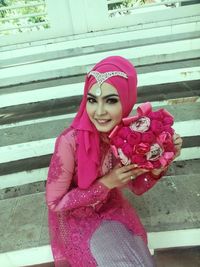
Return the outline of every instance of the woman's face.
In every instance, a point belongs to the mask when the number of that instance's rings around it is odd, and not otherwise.
[[[96,91],[99,86],[97,83],[92,86],[89,91],[87,96],[87,100],[86,109],[89,117],[91,121],[99,132],[108,132],[111,130],[121,121],[122,117],[122,107],[118,93],[116,89],[111,85],[105,82],[101,86],[101,94],[100,96],[96,96]]]

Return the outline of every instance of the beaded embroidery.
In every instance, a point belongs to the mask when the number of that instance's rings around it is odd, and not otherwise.
[[[124,78],[128,79],[128,77],[126,73],[118,71],[113,71],[109,72],[101,73],[97,71],[91,71],[88,75],[88,77],[92,75],[97,81],[99,85],[102,85],[103,82],[109,78],[113,77],[114,76],[120,76]]]
[[[113,71],[109,72],[101,73],[97,71],[91,71],[88,75],[88,77],[93,76],[96,80],[99,86],[96,90],[96,96],[100,96],[102,92],[101,91],[101,86],[107,79],[112,77],[115,76],[120,76],[124,78],[128,79],[128,77],[126,73],[118,71]]]

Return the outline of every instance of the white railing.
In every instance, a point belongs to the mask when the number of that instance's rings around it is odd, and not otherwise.
[[[0,8],[0,36],[3,36],[23,32],[40,30],[49,28],[50,24],[48,18],[48,14],[46,10],[46,4],[45,0],[40,0],[35,3],[12,5],[1,7]],[[33,21],[31,21],[31,18],[33,18]]]
[[[193,3],[194,5],[194,1],[188,0],[158,0],[150,3],[147,1],[138,0],[134,1],[134,0],[128,4],[124,3],[126,2],[122,0],[107,0],[108,12],[109,16],[112,17],[116,15],[116,14],[123,15],[130,14],[134,13],[135,10],[141,9],[145,10],[144,9],[148,8],[147,11],[152,11],[152,8],[156,8],[161,7],[166,8],[173,7],[177,7],[181,6],[181,3],[187,2],[188,5],[190,1],[192,5]],[[113,4],[116,4],[116,7],[115,5],[113,9]],[[112,8],[111,10],[111,6],[112,4]]]

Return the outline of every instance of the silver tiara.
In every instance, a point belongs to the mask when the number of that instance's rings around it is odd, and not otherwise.
[[[101,73],[97,71],[91,71],[88,75],[88,77],[93,76],[94,76],[94,77],[99,85],[100,86],[109,78],[115,76],[120,76],[125,78],[128,79],[128,77],[126,73],[118,71],[113,71],[102,73]]]
[[[123,77],[127,79],[128,77],[126,73],[118,71],[113,71],[109,72],[101,73],[97,71],[91,71],[88,75],[88,77],[93,76],[96,80],[99,86],[99,87],[96,88],[96,93],[95,91],[96,96],[100,96],[102,93],[101,89],[101,85],[109,78],[115,76],[119,76]]]

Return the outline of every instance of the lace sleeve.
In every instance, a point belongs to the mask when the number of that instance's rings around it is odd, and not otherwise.
[[[75,209],[81,207],[92,205],[100,201],[104,200],[107,196],[109,189],[101,183],[97,181],[92,184],[88,189],[84,189],[76,188],[69,190],[75,170],[75,141],[73,136],[69,133],[66,135],[62,134],[57,138],[55,146],[55,150],[51,159],[48,173],[46,189],[46,201],[49,208],[54,211],[69,210]]]
[[[152,188],[166,172],[167,171],[163,171],[159,176],[155,176],[149,172],[138,176],[132,181],[131,180],[128,184],[129,189],[130,188],[132,192],[138,195],[140,195],[146,192]]]

